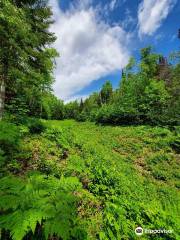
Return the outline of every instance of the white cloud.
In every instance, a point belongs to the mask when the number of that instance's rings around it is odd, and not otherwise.
[[[171,10],[175,4],[177,0],[143,0],[139,7],[138,12],[139,31],[139,35],[140,37],[143,35],[151,35],[159,28],[162,23],[162,22],[168,15]]]
[[[117,2],[117,0],[112,0],[109,5],[111,11],[113,11],[115,9]]]
[[[55,73],[56,81],[54,85],[55,94],[59,97],[63,98],[66,101],[77,95],[78,92],[95,80],[117,70],[122,68],[127,64],[129,57],[129,53],[127,49],[127,45],[129,40],[129,35],[119,26],[111,26],[101,20],[96,9],[93,8],[88,5],[89,0],[84,0],[80,7],[72,7],[65,12],[61,11],[59,8],[56,0],[50,0],[50,4],[53,9],[55,21],[51,30],[57,35],[57,40],[54,47],[59,51],[61,57],[57,59],[57,67]]]
[[[80,94],[76,95],[75,95],[71,97],[64,101],[64,103],[67,103],[72,102],[76,100],[78,102],[80,102],[82,98],[83,101],[90,96],[88,94],[82,95],[78,95]]]

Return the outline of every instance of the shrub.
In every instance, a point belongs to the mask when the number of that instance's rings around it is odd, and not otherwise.
[[[0,167],[4,165],[5,162],[5,158],[6,159],[4,155],[4,151],[0,149]]]
[[[19,125],[19,129],[21,136],[25,136],[28,135],[29,132],[29,128],[25,125]]]
[[[99,110],[96,117],[96,121],[99,123],[108,124],[114,124],[122,125],[137,124],[139,121],[140,123],[139,115],[134,108],[127,109],[123,109],[125,108],[114,105],[105,105]]]
[[[72,137],[67,130],[65,133],[62,129],[58,128],[49,128],[48,130],[47,128],[43,135],[45,137],[51,141],[57,142],[56,143],[58,147],[63,149],[64,150],[68,150],[70,146],[69,144],[72,140]]]
[[[179,135],[175,137],[174,142],[173,140],[170,144],[173,150],[178,154],[180,153],[180,135]]]
[[[0,121],[0,149],[1,153],[3,150],[4,154],[5,155],[9,157],[7,158],[11,158],[12,157],[14,152],[18,149],[20,141],[20,136],[19,128],[15,125],[11,123],[3,122],[5,121]]]
[[[39,134],[45,131],[46,127],[44,123],[39,119],[34,118],[30,118],[32,119],[29,119],[27,125],[31,134]]]
[[[88,116],[88,114],[84,111],[82,112],[76,116],[76,120],[80,122],[83,122],[87,120]]]
[[[11,162],[7,164],[6,169],[15,174],[19,173],[21,170],[21,164],[16,160],[11,160],[13,161],[9,161]]]

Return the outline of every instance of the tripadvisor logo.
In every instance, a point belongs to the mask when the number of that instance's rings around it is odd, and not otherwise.
[[[137,227],[135,230],[136,235],[140,236],[144,233],[145,234],[169,234],[173,233],[173,230],[159,229],[145,229],[147,228],[143,229],[142,227]]]
[[[143,234],[143,229],[141,227],[137,227],[135,230],[136,235],[140,236],[141,235]]]

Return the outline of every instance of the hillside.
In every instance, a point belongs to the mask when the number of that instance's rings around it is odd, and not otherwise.
[[[25,126],[17,127],[21,134],[21,147],[14,152],[13,161],[6,165],[4,172],[10,172],[16,175],[16,180],[12,176],[1,178],[1,208],[4,209],[1,223],[4,228],[10,230],[14,240],[19,240],[26,235],[26,239],[51,239],[62,239],[99,239],[103,240],[110,239],[138,239],[134,231],[137,226],[147,229],[160,229],[173,230],[168,234],[157,234],[152,237],[156,239],[178,239],[178,223],[179,179],[179,170],[178,137],[177,130],[172,132],[166,128],[145,126],[114,127],[97,125],[88,122],[80,123],[70,120],[64,121],[43,121],[46,126],[39,134],[31,132],[33,128]],[[144,234],[140,239],[152,239],[151,234]],[[2,233],[2,239],[6,240],[8,235]],[[11,142],[16,133],[11,133]],[[55,238],[50,238],[51,232]],[[4,129],[4,133],[10,130]]]
[[[96,0],[0,0],[0,240],[132,240],[141,239],[180,240],[180,219],[178,215],[180,211],[180,165],[180,51],[179,46],[180,34],[178,12],[180,1],[170,0],[112,1]],[[170,19],[162,25],[170,12],[173,11]]]

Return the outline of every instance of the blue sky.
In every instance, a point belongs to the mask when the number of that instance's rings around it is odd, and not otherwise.
[[[60,0],[49,0],[49,4],[52,6],[54,22],[51,30],[56,34],[57,40],[54,45],[60,53],[60,57],[56,60],[55,79],[54,90],[56,95],[66,101],[87,97],[91,93],[100,89],[102,85],[106,80],[110,80],[115,88],[118,86],[120,80],[122,68],[127,64],[130,56],[134,56],[138,58],[139,50],[144,47],[150,45],[154,47],[155,51],[161,53],[166,56],[171,52],[178,49],[180,44],[177,36],[177,32],[180,27],[180,0]]]

